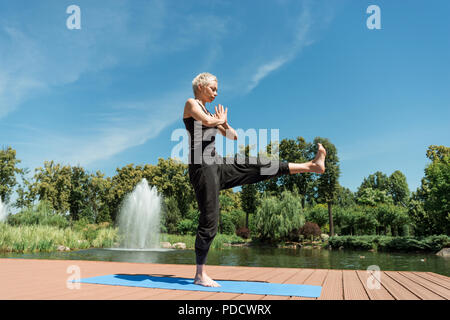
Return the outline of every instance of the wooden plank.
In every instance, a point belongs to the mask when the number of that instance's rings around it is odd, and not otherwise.
[[[268,295],[270,294],[263,296],[261,300],[289,300],[292,298],[289,296],[273,295]]]
[[[55,297],[49,296],[44,297],[43,299],[51,300],[55,299],[64,300],[75,300],[79,299],[88,300],[107,300],[120,298],[121,299],[127,299],[127,296],[133,295],[139,298],[148,294],[148,288],[130,287],[109,286],[105,286],[97,285],[94,289],[94,285],[88,288],[86,286],[79,290],[75,289],[65,294],[60,294]],[[107,287],[109,288],[102,288]]]
[[[299,270],[284,281],[282,282],[284,283],[299,284],[303,284],[305,280],[306,281],[308,277],[312,275],[312,273],[316,270],[312,269],[299,269]]]
[[[426,272],[426,273],[442,279],[448,281],[450,281],[450,277],[443,275],[442,275],[438,273],[430,272]]]
[[[207,298],[213,294],[210,292],[192,291],[186,291],[186,294],[182,296],[184,300],[202,300],[209,299]]]
[[[255,300],[264,299],[268,300],[285,299],[290,297],[279,296],[223,293],[215,293],[199,291],[169,290],[163,289],[85,284],[80,284],[81,290],[71,290],[67,288],[67,281],[72,274],[67,273],[67,268],[74,265],[80,268],[82,278],[111,274],[136,274],[179,277],[192,279],[195,273],[195,265],[179,265],[115,262],[72,260],[16,259],[0,259],[0,299],[90,299],[94,300],[115,299],[174,299],[193,300],[210,299]],[[322,285],[322,293],[319,299],[390,299],[394,298],[398,300],[409,299],[448,299],[450,295],[450,278],[430,272],[397,272],[393,271],[381,272],[381,290],[371,292],[367,286],[367,272],[363,270],[342,270],[252,267],[222,266],[208,266],[208,274],[216,280],[265,281],[267,282]],[[309,299],[300,297],[293,297],[293,299]]]
[[[267,281],[271,282],[272,283],[284,283],[289,279],[292,277],[302,269],[296,269],[288,268],[290,269],[282,270],[278,269],[278,272],[272,275],[268,276]]]
[[[231,274],[232,279],[228,280],[243,281],[265,281],[266,283],[268,277],[277,273],[280,269],[272,268],[264,268],[250,267],[238,272],[235,269]],[[205,298],[205,299],[212,300],[221,299],[219,300],[228,299],[246,299],[248,298],[263,299],[267,297],[264,295],[254,295],[244,294],[222,293],[215,293]]]
[[[265,297],[264,295],[246,294],[242,294],[238,296],[233,298],[232,300],[260,300]]]
[[[274,283],[283,283],[290,278],[295,274],[299,272],[299,269],[289,268],[274,268],[274,270],[270,272],[266,273],[265,278],[267,282]],[[243,294],[233,299],[235,300],[253,300],[270,299],[270,295],[259,295],[247,294]],[[276,297],[283,297],[281,296],[272,296],[272,300],[280,299]]]
[[[369,298],[355,270],[343,270],[343,282],[344,300],[368,300]]]
[[[344,296],[343,295],[343,275],[342,270],[329,270],[328,274],[323,284],[322,291],[320,296],[317,300],[343,300]]]
[[[366,271],[358,270],[357,274],[366,291],[368,295],[370,300],[395,300],[395,298],[382,286],[383,278],[381,271],[380,270],[379,277],[379,282],[377,277],[370,273]]]
[[[384,273],[396,281],[402,284],[402,285],[421,299],[424,300],[443,300],[443,298],[442,297],[427,289],[415,282],[407,278],[398,272],[392,271],[385,271]]]
[[[9,288],[7,293],[3,294],[0,294],[1,299],[9,299],[7,300],[14,299],[28,298],[37,297],[42,297],[46,295],[54,295],[55,289],[58,289],[58,287],[61,283],[61,279],[56,279],[45,281],[46,279],[41,280],[43,281],[37,283],[33,282],[27,283],[26,287],[21,286],[19,287],[13,287]]]
[[[396,300],[420,300],[420,298],[405,287],[393,279],[388,276],[384,271],[382,271],[381,280],[382,285],[389,293]]]
[[[430,281],[443,287],[443,288],[450,289],[450,279],[446,280],[443,279],[438,277],[433,276],[433,274],[432,273],[422,272],[412,272],[412,273]]]
[[[325,269],[315,269],[303,282],[302,284],[308,285],[323,286],[323,284],[327,275],[329,270]],[[317,298],[292,296],[294,297],[290,298],[293,300],[316,300]]]
[[[205,298],[207,300],[230,300],[235,298],[239,296],[241,294],[231,293],[220,292],[216,292],[211,295]]]
[[[450,290],[421,277],[410,272],[399,272],[400,274],[417,283],[422,286],[438,295],[447,300],[449,300],[450,298]]]
[[[183,299],[182,296],[186,294],[189,291],[180,290],[176,290],[158,289],[161,291],[156,292],[152,292],[142,298],[142,299],[157,300],[176,300]]]
[[[256,281],[273,282],[269,279],[278,275],[279,275],[282,270],[281,268],[269,268],[267,269],[261,270],[262,272],[260,273],[256,272],[247,279],[247,281]]]

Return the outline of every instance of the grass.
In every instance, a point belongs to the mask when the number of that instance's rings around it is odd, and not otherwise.
[[[100,225],[86,224],[88,225],[80,225],[64,228],[46,225],[18,225],[12,226],[5,223],[0,223],[0,252],[28,253],[39,252],[50,252],[57,251],[58,246],[64,246],[74,250],[93,248],[101,248],[112,247],[119,241],[118,229],[109,226],[108,224]],[[181,242],[185,243],[187,249],[195,249],[195,235],[187,235],[161,234],[160,241],[164,241],[172,243]],[[225,248],[227,244],[244,243],[247,241],[235,235],[217,234],[210,248],[220,249]]]
[[[212,243],[210,248],[216,249],[220,249],[225,248],[229,244],[244,243],[248,241],[236,235],[217,234]],[[169,242],[172,244],[179,242],[185,243],[187,249],[195,249],[195,235],[185,235],[165,234],[161,234],[160,241],[165,242]]]
[[[31,252],[49,252],[56,251],[60,245],[70,248],[71,250],[84,249],[94,247],[98,248],[105,247],[111,247],[117,239],[117,229],[109,227],[97,228],[94,234],[90,228],[88,233],[82,230],[75,230],[71,228],[61,228],[53,226],[43,225],[34,225],[12,226],[4,223],[0,223],[0,252],[30,253]]]

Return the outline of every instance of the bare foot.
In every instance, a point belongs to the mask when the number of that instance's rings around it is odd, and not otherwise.
[[[325,164],[326,150],[323,146],[322,144],[318,143],[318,150],[316,154],[315,159],[311,162],[312,166],[311,167],[311,171],[317,173],[321,174],[325,172]]]
[[[202,274],[198,274],[196,275],[194,280],[194,284],[200,285],[208,287],[220,287],[220,285],[209,277],[206,273]]]

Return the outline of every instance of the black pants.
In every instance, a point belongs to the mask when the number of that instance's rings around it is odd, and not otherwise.
[[[217,232],[219,216],[219,190],[231,188],[242,185],[255,183],[285,174],[289,174],[288,162],[278,161],[270,161],[260,158],[248,158],[237,157],[233,158],[220,158],[221,161],[212,164],[194,165],[189,165],[189,176],[194,189],[200,212],[199,223],[195,242],[196,264],[206,264],[206,258],[211,244]]]

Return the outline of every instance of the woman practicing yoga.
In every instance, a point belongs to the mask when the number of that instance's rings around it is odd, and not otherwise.
[[[217,231],[219,216],[219,194],[220,190],[258,182],[285,174],[294,174],[308,172],[321,173],[325,172],[325,165],[326,149],[318,143],[318,151],[314,160],[304,163],[290,163],[279,161],[262,162],[259,157],[250,159],[228,158],[223,158],[216,153],[214,144],[215,136],[217,132],[230,139],[237,140],[237,133],[230,125],[227,119],[227,109],[220,104],[215,107],[215,113],[211,114],[205,107],[206,103],[212,102],[218,94],[218,82],[216,77],[209,73],[202,73],[195,77],[192,83],[195,98],[188,99],[184,109],[183,120],[190,137],[189,176],[194,189],[200,213],[195,245],[196,261],[197,266],[194,283],[199,285],[215,287],[220,286],[206,274],[205,266],[207,254]]]

